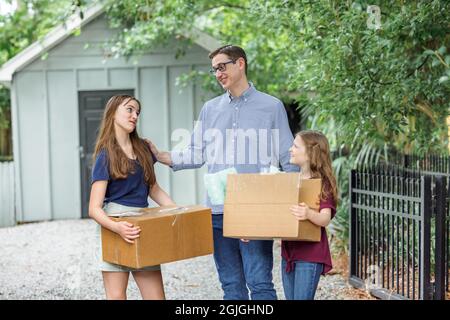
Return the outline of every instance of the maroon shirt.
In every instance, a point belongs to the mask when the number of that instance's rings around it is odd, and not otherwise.
[[[282,249],[281,253],[283,258],[287,260],[286,268],[286,272],[291,272],[294,268],[294,262],[298,260],[307,262],[322,263],[324,266],[322,273],[323,276],[332,269],[331,255],[326,231],[325,227],[321,227],[321,238],[320,242],[296,241],[282,241]],[[336,215],[336,207],[335,202],[331,199],[326,199],[325,201],[321,200],[319,210],[326,208],[331,208],[331,220]]]

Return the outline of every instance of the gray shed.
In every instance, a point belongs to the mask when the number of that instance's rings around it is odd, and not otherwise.
[[[178,141],[171,142],[171,133],[178,128],[191,129],[207,95],[198,86],[192,85],[182,89],[175,85],[176,79],[180,74],[193,69],[209,70],[208,52],[220,45],[216,40],[200,32],[189,35],[196,44],[182,57],[175,60],[175,48],[159,48],[134,60],[106,58],[99,45],[116,32],[109,28],[101,4],[87,10],[82,21],[77,14],[68,20],[65,26],[60,26],[51,31],[44,39],[31,45],[2,66],[0,70],[0,82],[11,88],[15,194],[15,221],[22,222],[58,219],[73,219],[87,216],[91,156],[98,126],[106,100],[115,93],[130,92],[142,101],[142,111],[138,128],[140,136],[150,138],[162,149],[172,149]],[[157,178],[161,186],[180,204],[202,203],[204,199],[203,176],[204,170],[190,170],[174,173],[164,165],[156,165]],[[82,31],[79,36],[74,36],[72,31],[80,27]],[[44,53],[47,59],[40,59]]]

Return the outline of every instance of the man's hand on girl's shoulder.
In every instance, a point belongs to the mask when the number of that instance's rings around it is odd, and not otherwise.
[[[171,166],[172,164],[172,160],[170,156],[170,153],[165,151],[159,151],[155,145],[148,139],[144,138],[143,140],[149,145],[151,151],[156,158],[158,162],[159,162],[168,166]]]
[[[151,151],[158,160],[158,158],[159,151],[156,147],[149,139],[144,138],[143,140],[147,143],[151,150]]]

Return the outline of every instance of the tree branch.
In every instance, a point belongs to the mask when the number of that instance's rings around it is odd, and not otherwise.
[[[363,66],[372,82],[382,85],[388,85],[396,83],[396,81],[382,82],[379,81],[375,79],[370,71],[371,70],[368,70],[366,66],[362,60],[361,56],[357,53],[355,53],[358,59]],[[409,73],[406,75],[404,79],[406,79],[413,75],[416,71],[420,70],[426,63],[429,57],[428,55],[421,64]]]

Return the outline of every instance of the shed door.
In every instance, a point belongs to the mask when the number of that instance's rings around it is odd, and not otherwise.
[[[80,154],[81,176],[82,218],[88,217],[88,208],[91,182],[92,158],[95,146],[95,143],[103,113],[106,103],[111,96],[118,94],[134,95],[134,90],[105,90],[103,91],[80,91],[78,94],[79,107],[80,141]]]

